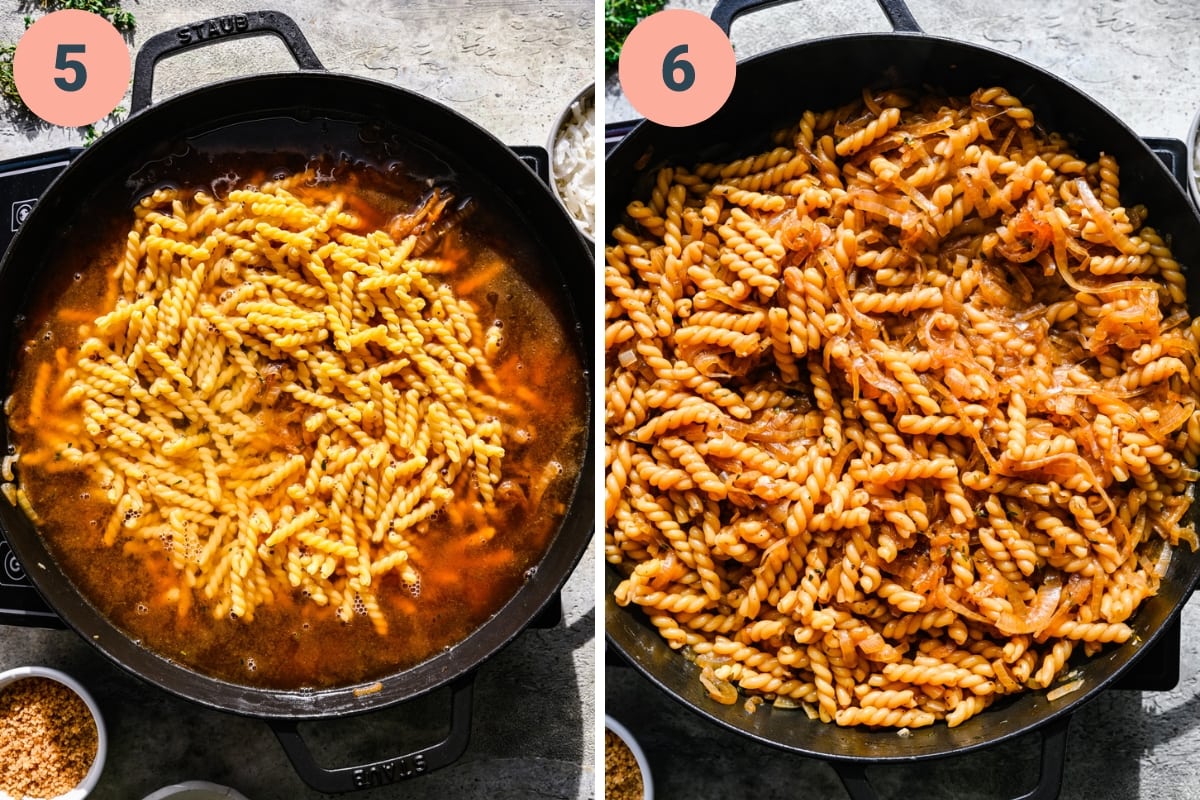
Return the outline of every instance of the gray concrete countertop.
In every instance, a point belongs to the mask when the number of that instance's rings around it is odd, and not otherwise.
[[[1200,103],[1200,5],[1188,0],[1076,2],[1069,0],[909,0],[911,12],[927,34],[972,42],[1023,58],[1072,82],[1142,135],[1184,139]],[[1082,709],[1071,722],[1062,795],[1065,799],[1200,798],[1200,600],[1184,607],[1180,680],[1176,689],[1164,692],[1108,691]],[[606,673],[606,711],[630,728],[647,750],[659,797],[791,797],[840,798],[848,796],[828,765],[761,745],[708,723],[668,698],[631,668],[609,668]],[[882,798],[1005,798],[1025,793],[1036,785],[1041,736],[1035,734],[981,753],[919,765],[873,768],[867,772]],[[811,38],[888,29],[886,19],[871,0],[800,1],[740,17],[734,24],[732,38],[740,58]],[[606,121],[631,119],[636,115],[620,95],[616,76],[610,74],[606,86]],[[714,4],[711,0],[677,0],[669,5],[708,12]]]
[[[589,0],[561,0],[513,2],[406,0],[272,0],[260,4],[293,16],[328,70],[386,81],[444,102],[512,145],[545,145],[554,119],[579,90],[594,79],[595,5]],[[348,795],[363,798],[585,798],[594,796],[594,562],[591,547],[563,590],[563,620],[551,630],[529,630],[477,670],[472,734],[467,753],[454,765],[393,786]],[[289,800],[324,797],[303,785],[266,723],[206,709],[153,688],[110,664],[72,632],[0,626],[0,669],[27,664],[48,664],[76,676],[93,692],[102,708],[111,737],[108,762],[94,800],[135,800],[162,786],[186,780],[205,780],[232,786],[253,800]],[[437,741],[448,722],[448,696],[441,690],[422,700],[347,720],[301,726],[320,762],[329,767],[384,758]],[[238,74],[296,69],[281,44],[271,38],[226,42],[164,61],[156,72],[155,99]],[[139,0],[124,4],[138,19],[132,49],[154,33],[206,17],[248,10],[246,0]],[[79,131],[22,123],[0,113],[0,160],[81,143]],[[22,33],[24,10],[35,3],[13,0],[0,5],[0,41],[16,42]]]

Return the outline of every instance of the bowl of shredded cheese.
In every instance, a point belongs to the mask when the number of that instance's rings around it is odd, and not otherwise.
[[[196,780],[175,784],[164,787],[146,796],[143,800],[248,800],[244,795],[229,787],[205,781]]]
[[[92,697],[77,680],[58,670],[37,666],[27,666],[0,672],[0,800],[35,798],[42,800],[83,800],[95,787],[103,770],[107,748],[107,736],[99,709]]]
[[[590,84],[578,93],[565,108],[552,127],[549,143],[551,185],[556,196],[567,210],[589,242],[594,242],[595,230],[595,166],[597,157],[595,141],[595,101],[594,84]]]
[[[1188,181],[1188,189],[1189,195],[1197,206],[1200,206],[1200,148],[1196,139],[1200,136],[1200,110],[1193,118],[1186,138],[1187,156],[1187,170],[1192,179]]]

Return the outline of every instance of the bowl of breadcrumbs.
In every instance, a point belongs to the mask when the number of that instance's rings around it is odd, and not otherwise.
[[[21,667],[0,673],[0,800],[83,800],[95,786],[103,769],[106,752],[106,736],[99,710],[91,696],[76,680],[58,670],[42,667]]]
[[[610,717],[605,717],[605,741],[604,800],[653,800],[654,794],[647,759],[640,745],[625,726]]]

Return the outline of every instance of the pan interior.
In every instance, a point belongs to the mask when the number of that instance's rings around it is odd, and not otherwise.
[[[1181,188],[1135,133],[1076,88],[1024,61],[977,46],[930,36],[903,34],[867,34],[820,39],[776,50],[739,63],[737,80],[729,102],[708,121],[682,130],[642,123],[606,159],[606,218],[610,230],[622,221],[628,201],[646,195],[662,165],[719,162],[770,149],[772,132],[794,124],[804,110],[833,108],[860,97],[864,88],[927,88],[942,94],[965,96],[982,87],[1002,86],[1032,108],[1042,129],[1063,133],[1081,157],[1092,161],[1102,152],[1116,156],[1121,167],[1121,198],[1147,205],[1152,225],[1169,235],[1174,255],[1186,269],[1200,262],[1200,220]],[[620,578],[614,569],[605,570],[606,637],[634,666],[686,708],[738,733],[804,755],[845,760],[904,761],[939,757],[991,745],[1038,727],[1086,702],[1128,669],[1177,615],[1200,574],[1200,554],[1179,546],[1158,594],[1144,602],[1131,622],[1135,637],[1125,645],[1107,648],[1094,658],[1074,662],[1083,688],[1049,703],[1042,693],[1026,693],[998,703],[954,729],[938,724],[903,737],[890,730],[844,728],[807,719],[802,710],[771,708],[769,703],[748,714],[740,703],[725,707],[711,700],[698,679],[699,669],[669,647],[639,609],[618,606],[612,596]],[[1190,310],[1200,309],[1200,281],[1192,279],[1188,287]]]
[[[135,117],[85,152],[50,190],[13,245],[0,273],[6,313],[20,323],[3,344],[10,356],[27,337],[26,322],[55,282],[53,272],[97,241],[111,241],[113,228],[124,229],[136,199],[158,187],[215,182],[214,191],[246,174],[298,171],[320,157],[322,164],[353,164],[397,175],[416,193],[436,184],[461,186],[490,210],[486,234],[512,248],[515,262],[559,323],[578,369],[573,377],[582,422],[574,436],[581,475],[591,460],[585,413],[589,348],[583,339],[591,304],[586,250],[568,218],[532,173],[492,137],[437,104],[381,84],[330,75],[290,75],[240,79],[176,98]],[[383,678],[381,691],[359,697],[347,686],[314,690],[259,687],[207,677],[145,650],[115,627],[60,574],[58,562],[23,516],[6,507],[1,513],[8,538],[40,590],[66,621],[127,668],[185,696],[226,709],[268,716],[321,716],[383,705],[428,690],[470,669],[522,629],[570,572],[588,539],[591,499],[586,482],[572,477],[564,518],[537,564],[522,575],[506,605],[458,644],[404,669],[384,669],[359,680]],[[4,396],[12,390],[11,370],[4,375]]]

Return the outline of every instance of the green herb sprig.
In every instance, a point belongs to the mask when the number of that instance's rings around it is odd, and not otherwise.
[[[36,0],[36,7],[47,12],[63,10],[82,10],[97,14],[108,20],[121,32],[130,32],[136,27],[136,20],[131,12],[121,9],[119,0],[115,2],[108,2],[104,0]],[[32,23],[32,19],[26,16],[26,26]],[[27,2],[26,7],[32,5]]]
[[[119,32],[130,33],[136,28],[136,22],[134,15],[120,7],[120,1],[102,0],[23,0],[20,10],[27,11],[41,10],[47,13],[62,10],[82,10],[97,14],[110,21]],[[13,75],[13,56],[17,45],[10,43],[0,43],[0,96],[11,111],[19,115],[33,116],[18,93]],[[105,121],[80,128],[85,146],[91,144],[106,129],[114,124],[125,112],[124,107],[118,107]],[[24,17],[25,28],[30,27],[36,19],[28,14]]]
[[[17,91],[13,74],[13,58],[16,47],[12,44],[0,44],[0,95],[9,103],[20,108],[24,108],[24,104]]]
[[[606,66],[610,67],[616,64],[625,39],[640,20],[662,9],[666,0],[605,0],[605,56]]]

